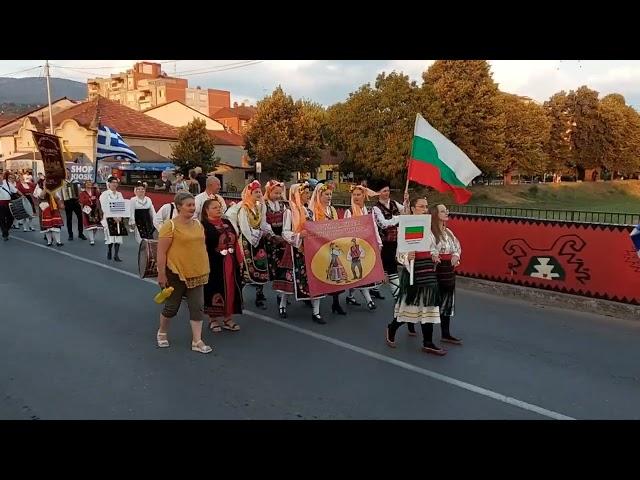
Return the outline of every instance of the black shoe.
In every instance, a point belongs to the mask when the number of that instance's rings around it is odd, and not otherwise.
[[[367,308],[370,310],[375,310],[377,308],[375,303],[372,301],[371,301],[367,303]]]
[[[433,354],[439,356],[443,356],[447,354],[446,350],[440,347],[439,347],[432,343],[423,346],[422,349],[423,352]]]
[[[59,247],[63,246],[64,244],[60,242],[58,242],[55,244]]]
[[[382,300],[386,299],[385,298],[380,292],[379,290],[375,289],[371,289],[370,292],[373,297]]]
[[[463,343],[461,339],[449,335],[447,336],[442,336],[441,339],[442,342],[448,343],[456,345],[462,345]]]
[[[312,314],[312,319],[315,323],[322,324],[326,324],[326,320],[325,322],[322,317],[318,314],[319,315]]]
[[[73,241],[74,239],[73,235],[69,235],[68,237],[68,241]]]
[[[267,308],[263,301],[256,299],[255,303],[256,307],[262,309],[262,310],[266,310]]]
[[[287,318],[287,314],[286,307],[279,307],[279,314],[280,318],[284,318],[283,319]]]
[[[78,239],[79,238],[82,240],[87,240],[87,237],[83,234],[82,233],[78,235]]]
[[[333,304],[332,307],[332,313],[336,313],[340,315],[345,315],[347,314],[342,308],[339,304]]]
[[[115,257],[114,255],[114,261],[118,262],[122,262],[122,261],[117,254]]]
[[[359,306],[362,305],[358,302],[357,302],[355,298],[351,296],[347,296],[346,299],[347,306],[348,305]]]
[[[258,293],[256,296],[256,301],[265,302],[266,302],[267,298],[266,297],[263,293]]]
[[[9,237],[3,237],[3,241],[8,241],[9,239]]]

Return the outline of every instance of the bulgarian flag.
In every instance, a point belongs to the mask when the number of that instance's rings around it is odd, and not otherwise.
[[[424,236],[424,226],[406,226],[405,229],[405,240],[409,241],[410,240],[421,240]]]
[[[411,156],[409,163],[408,179],[423,185],[432,187],[440,192],[452,191],[458,204],[464,204],[468,202],[472,194],[465,187],[481,172],[463,151],[434,128],[418,113],[416,118]]]

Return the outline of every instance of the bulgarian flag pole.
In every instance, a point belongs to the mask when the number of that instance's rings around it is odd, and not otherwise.
[[[432,187],[440,192],[452,191],[457,204],[464,204],[468,202],[472,194],[466,188],[476,176],[481,175],[480,171],[464,152],[433,127],[418,113],[416,117],[412,147],[411,157],[409,161],[407,181],[407,188],[409,180],[423,185]]]

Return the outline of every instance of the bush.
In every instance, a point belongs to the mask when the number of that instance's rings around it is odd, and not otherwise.
[[[539,189],[537,185],[534,185],[530,187],[529,186],[528,190],[531,195],[535,196],[539,193]]]

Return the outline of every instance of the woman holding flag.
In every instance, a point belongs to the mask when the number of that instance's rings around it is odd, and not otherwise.
[[[423,335],[423,344],[422,351],[440,356],[445,355],[447,351],[433,343],[433,325],[440,322],[440,299],[437,276],[434,261],[432,257],[435,253],[436,243],[433,233],[428,232],[431,246],[428,251],[403,253],[397,253],[397,260],[402,266],[399,281],[399,288],[394,311],[394,319],[386,328],[386,344],[395,349],[395,334],[403,322],[412,325],[420,322]],[[412,215],[423,215],[427,213],[428,204],[426,198],[416,198],[411,201],[410,206]]]

